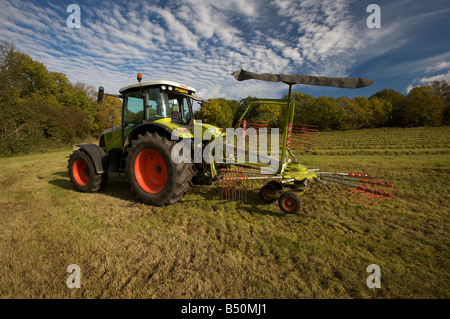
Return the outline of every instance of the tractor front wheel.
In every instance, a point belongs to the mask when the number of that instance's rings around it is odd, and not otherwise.
[[[96,192],[102,189],[106,185],[107,179],[107,173],[98,174],[95,169],[94,164],[88,154],[81,150],[75,150],[71,155],[68,162],[68,169],[70,178],[72,182],[76,189],[82,192]]]
[[[191,185],[194,173],[193,168],[191,163],[177,163],[172,160],[172,150],[176,142],[169,139],[157,133],[152,133],[148,132],[144,135],[139,135],[137,139],[133,141],[128,151],[126,169],[129,181],[131,185],[131,189],[142,202],[159,206],[165,206],[173,204],[179,201],[187,192]]]
[[[287,191],[287,192],[282,193],[278,200],[278,202],[280,209],[284,212],[288,214],[294,214],[298,212],[300,210],[301,206],[301,200],[299,196],[295,193],[291,191]]]

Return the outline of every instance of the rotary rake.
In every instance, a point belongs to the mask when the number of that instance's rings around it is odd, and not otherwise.
[[[289,85],[289,91],[287,100],[264,99],[252,100],[242,100],[241,104],[245,102],[247,106],[237,125],[242,128],[242,133],[245,139],[248,127],[267,130],[267,122],[248,123],[243,119],[250,107],[262,104],[273,104],[284,105],[288,111],[287,122],[284,128],[281,145],[281,160],[278,159],[277,172],[267,173],[267,164],[248,160],[249,150],[245,150],[246,159],[244,162],[234,161],[235,168],[220,168],[217,173],[220,177],[220,199],[248,201],[248,191],[256,184],[252,181],[263,181],[265,185],[260,188],[259,195],[262,201],[266,203],[272,203],[278,200],[278,204],[281,210],[286,213],[297,213],[301,207],[301,196],[306,192],[311,182],[317,182],[329,188],[329,182],[347,186],[340,197],[348,201],[365,206],[373,207],[381,201],[394,198],[396,193],[393,184],[375,179],[371,174],[328,172],[317,169],[308,169],[297,160],[291,150],[293,144],[303,151],[309,151],[313,145],[316,138],[317,126],[293,123],[294,115],[294,105],[291,100],[291,85],[298,84],[315,85],[354,88],[364,87],[373,84],[374,80],[355,78],[337,78],[296,75],[258,74],[242,70],[232,73],[238,81],[253,79],[276,82],[283,82]],[[239,149],[234,148],[233,158],[237,157]]]
[[[365,206],[372,207],[379,203],[381,200],[394,198],[396,195],[395,189],[392,183],[381,181],[373,178],[371,174],[355,173],[320,172],[316,169],[308,169],[300,163],[290,163],[282,175],[266,176],[261,176],[259,171],[255,170],[233,169],[221,169],[222,177],[220,187],[220,198],[230,200],[247,202],[249,190],[253,187],[252,181],[259,180],[265,183],[259,192],[260,199],[267,203],[274,203],[278,198],[278,204],[281,210],[286,213],[295,213],[299,211],[301,207],[301,199],[299,195],[305,194],[311,182],[318,182],[327,187],[330,182],[336,183],[347,187],[338,198],[342,198],[350,202]]]

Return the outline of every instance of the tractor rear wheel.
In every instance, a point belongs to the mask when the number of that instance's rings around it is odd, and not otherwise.
[[[301,199],[295,192],[289,191],[286,192],[282,193],[278,200],[278,202],[280,209],[284,212],[288,214],[294,214],[298,212],[300,210],[301,206]]]
[[[132,190],[142,202],[159,206],[165,206],[173,204],[179,201],[186,194],[192,183],[192,178],[194,174],[192,163],[176,163],[172,160],[171,153],[176,141],[172,141],[157,133],[152,133],[148,132],[144,135],[139,135],[137,139],[133,141],[126,157],[126,170]]]
[[[68,169],[70,178],[72,182],[76,189],[82,192],[96,192],[102,189],[106,185],[107,179],[107,173],[98,174],[95,169],[94,164],[88,154],[81,150],[75,150],[71,155],[68,161]]]

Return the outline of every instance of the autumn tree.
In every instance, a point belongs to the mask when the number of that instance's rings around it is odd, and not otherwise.
[[[337,101],[340,107],[344,112],[345,115],[341,123],[341,130],[350,130],[359,129],[368,124],[365,118],[365,113],[361,106],[353,99],[346,97],[341,97],[337,99]]]
[[[294,123],[303,124],[317,125],[318,123],[319,114],[317,109],[315,106],[316,98],[310,95],[300,92],[292,92],[291,96],[292,102],[295,106],[294,119]],[[287,96],[284,97],[287,99]]]
[[[384,89],[384,90],[377,92],[371,96],[371,98],[375,97],[384,102],[384,106],[386,119],[384,125],[389,126],[395,126],[397,123],[394,122],[394,118],[396,117],[396,113],[398,113],[401,107],[401,104],[404,98],[402,94],[392,89]]]
[[[200,106],[200,110],[197,114],[199,120],[200,119],[204,122],[225,129],[231,127],[233,119],[231,107],[230,107],[225,99],[210,99],[209,102],[211,103],[204,103]]]
[[[443,125],[450,125],[450,85],[445,81],[434,81],[429,84],[435,93],[436,95],[440,96],[445,106],[444,108],[443,117]]]
[[[113,126],[121,126],[121,108],[122,104],[121,100],[115,97],[106,95],[105,96],[102,103],[97,106],[97,114],[98,130],[96,135],[100,136],[103,131]],[[113,124],[109,121],[112,116]]]
[[[94,121],[90,121],[83,104],[78,101],[89,101],[82,88],[78,92],[70,83],[65,75],[61,73],[49,72],[44,65],[16,49],[13,43],[3,41],[0,45],[0,154],[10,154],[34,151],[51,148],[85,138],[90,133],[95,121],[96,111],[91,109]],[[69,100],[63,98],[74,95],[77,99]]]
[[[412,127],[415,126],[440,126],[444,121],[444,116],[445,106],[442,98],[436,94],[432,87],[428,85],[423,85],[418,87],[414,87],[403,100],[396,115],[396,122],[402,126]]]

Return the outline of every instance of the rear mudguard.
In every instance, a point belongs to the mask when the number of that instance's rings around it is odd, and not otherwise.
[[[108,158],[106,154],[103,149],[98,146],[94,144],[77,144],[76,146],[78,147],[89,155],[94,164],[97,174],[101,174],[108,171]]]

